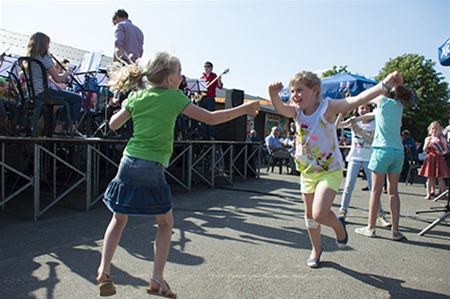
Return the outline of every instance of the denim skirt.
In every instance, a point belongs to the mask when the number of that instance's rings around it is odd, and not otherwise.
[[[169,186],[166,181],[163,167],[160,163],[131,157],[124,155],[121,159],[117,175],[109,184],[105,192],[103,201],[110,211],[128,215],[155,215],[164,214],[173,208],[171,191]]]

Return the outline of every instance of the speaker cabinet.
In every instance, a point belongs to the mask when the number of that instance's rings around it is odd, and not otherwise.
[[[226,90],[225,107],[226,109],[229,108],[235,107],[240,105],[243,104],[244,100],[244,91],[235,89],[229,89],[231,90]]]
[[[247,116],[242,116],[223,124],[216,126],[216,140],[235,141],[245,141],[246,137]],[[225,107],[226,109],[238,106],[244,103],[244,91],[236,89],[226,90]]]

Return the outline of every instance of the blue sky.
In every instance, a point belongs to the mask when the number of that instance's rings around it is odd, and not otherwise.
[[[103,50],[105,55],[111,55],[113,48],[113,29],[111,18],[116,9],[123,8],[128,12],[131,20],[143,30],[145,38],[144,56],[149,56],[156,51],[168,50],[180,57],[184,74],[192,78],[199,77],[203,69],[203,63],[207,60],[214,62],[214,70],[218,73],[229,67],[231,72],[224,77],[225,87],[243,89],[246,93],[267,98],[267,86],[269,82],[277,80],[287,83],[292,75],[300,70],[320,71],[336,65],[347,65],[350,71],[369,77],[374,77],[389,59],[407,53],[415,53],[437,62],[436,69],[450,81],[450,67],[443,67],[438,64],[437,50],[450,36],[450,0],[397,1],[176,1],[20,1],[6,1],[0,0],[0,28],[26,34],[41,31],[49,35],[52,41],[92,51]]]

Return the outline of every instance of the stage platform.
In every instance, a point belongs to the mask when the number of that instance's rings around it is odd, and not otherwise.
[[[1,159],[0,163],[1,175],[0,179],[1,187],[0,207],[4,210],[9,208],[13,209],[16,201],[25,202],[32,206],[31,218],[36,221],[40,216],[56,204],[70,197],[71,205],[87,211],[103,197],[103,193],[108,183],[115,175],[127,140],[92,138],[50,138],[8,137],[0,136]],[[174,141],[174,152],[169,165],[165,171],[168,182],[191,192],[193,184],[204,184],[211,188],[215,188],[217,184],[232,184],[237,180],[246,180],[251,177],[258,178],[262,155],[263,147],[260,143],[237,142],[231,141]]]

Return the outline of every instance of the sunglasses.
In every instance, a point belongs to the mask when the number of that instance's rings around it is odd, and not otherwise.
[[[211,66],[207,65],[205,65],[204,68],[211,68]]]

